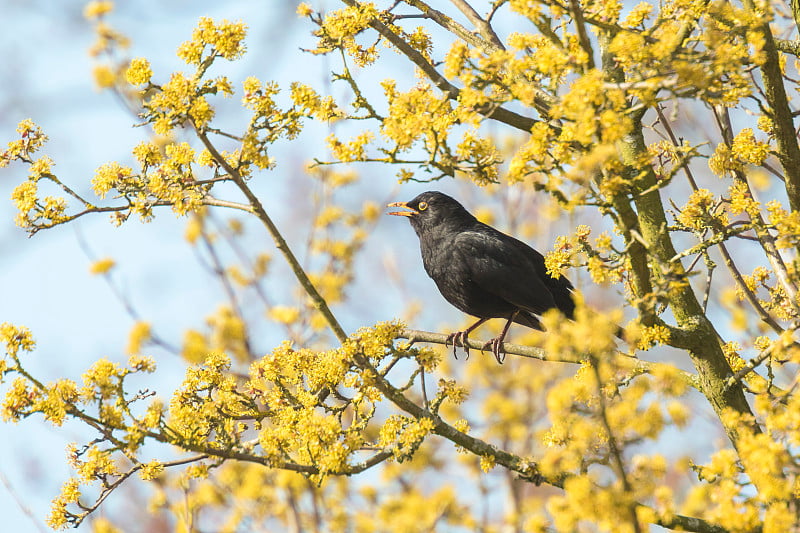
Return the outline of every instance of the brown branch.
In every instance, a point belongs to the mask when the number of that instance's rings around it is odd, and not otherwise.
[[[474,26],[481,36],[495,48],[501,50],[505,50],[505,47],[487,20],[483,18],[477,13],[473,7],[463,0],[450,0],[467,18]]]
[[[267,467],[290,471],[307,475],[317,475],[323,473],[318,466],[303,464],[287,461],[276,464],[274,460],[264,456],[230,449],[219,449],[212,446],[194,445],[189,446],[179,441],[169,441],[159,437],[158,434],[148,433],[148,436],[153,436],[161,442],[168,442],[181,448],[187,450],[202,453],[210,457],[215,457],[221,459],[227,459],[260,464]],[[341,470],[335,471],[325,471],[326,475],[343,476],[349,476],[361,473],[378,464],[387,460],[393,456],[392,450],[381,450],[365,460],[349,465]]]
[[[795,314],[800,314],[800,308],[797,303],[797,287],[792,280],[787,268],[779,251],[774,237],[766,228],[766,224],[760,212],[754,216],[748,213],[752,226],[765,253],[777,277],[787,294],[787,299]],[[730,147],[733,142],[733,132],[728,109],[722,106],[714,106],[714,114],[724,142]],[[753,197],[750,185],[742,171],[734,171],[734,181],[745,186],[749,195]]]
[[[434,423],[433,432],[480,457],[492,457],[496,463],[519,475],[521,479],[537,483],[543,482],[558,488],[563,488],[565,482],[572,474],[567,474],[546,478],[538,470],[536,463],[501,449],[484,441],[462,432],[447,423],[441,418],[413,402],[381,376],[378,372],[363,355],[356,355],[354,359],[357,364],[371,373],[374,378],[374,384],[384,396],[398,407],[418,419],[429,419]],[[700,533],[728,533],[725,528],[699,518],[674,514],[667,517],[656,519],[655,523],[664,527]],[[637,507],[650,508],[636,502]]]
[[[800,57],[800,40],[775,39],[775,45],[778,50],[785,53]]]
[[[549,354],[540,348],[504,342],[501,347],[505,353],[544,361],[577,364],[581,364],[587,360],[583,358],[567,358],[559,357],[553,354]],[[421,342],[445,345],[452,344],[447,342],[448,336],[445,334],[405,328],[400,331],[397,338],[407,340],[412,344],[416,342]],[[653,363],[636,358],[622,352],[617,352],[617,357],[636,360],[636,364],[631,370],[634,374],[651,373],[653,369]],[[689,372],[680,371],[679,375],[686,384],[698,390],[700,387],[697,376]],[[483,351],[484,342],[468,338],[467,343],[470,348]]]
[[[626,471],[621,449],[618,444],[608,418],[605,394],[603,390],[603,383],[598,365],[598,361],[593,358],[591,366],[595,377],[595,381],[599,410],[599,415],[605,430],[613,466],[612,468],[615,472],[622,485],[622,490],[630,496],[633,496],[633,490]],[[630,519],[635,533],[641,533],[641,527],[637,516],[636,507],[639,505],[627,498],[628,502],[626,506],[630,515]]]
[[[312,301],[316,309],[323,315],[332,331],[340,342],[345,342],[348,337],[325,301],[309,278],[304,269],[297,259],[279,230],[267,213],[257,196],[252,192],[239,172],[231,166],[210,141],[205,131],[200,131],[192,121],[193,126],[198,137],[217,163],[223,168],[247,199],[253,212],[266,227],[277,247],[288,263],[301,285]]]
[[[724,242],[719,242],[717,245],[723,257],[726,266],[740,289],[742,290],[751,306],[755,309],[762,321],[769,325],[776,333],[781,333],[783,329],[761,304],[755,294],[750,290],[727,248]],[[673,146],[679,147],[680,144],[666,116],[664,115],[660,105],[656,105],[655,107],[660,122],[664,128]],[[684,164],[683,169],[687,179],[693,191],[698,191],[699,187],[688,164]]]
[[[504,342],[501,349],[506,353],[509,354],[546,361],[550,361],[581,364],[582,360],[578,359],[554,359],[548,356],[543,349]],[[412,344],[416,342],[422,342],[446,345],[448,336],[444,334],[410,329],[404,329],[399,332],[398,338],[407,340]],[[483,351],[484,342],[468,338],[467,343],[468,347],[474,349]]]
[[[585,20],[583,14],[583,7],[579,5],[578,0],[569,0],[569,5],[572,16],[575,22],[576,31],[579,38],[579,42],[581,47],[587,55],[588,61],[588,69],[595,69],[594,53],[591,42],[587,33],[585,25]]]
[[[486,39],[482,31],[480,36],[475,34],[444,13],[433,8],[420,0],[402,0],[407,4],[417,9],[422,13],[424,17],[432,20],[437,24],[471,45],[482,49],[488,53],[503,49],[502,44],[493,31],[495,41]],[[480,39],[482,35],[485,39]]]
[[[774,128],[773,132],[776,144],[777,157],[783,168],[785,179],[785,188],[792,211],[800,211],[800,146],[798,142],[792,111],[787,94],[781,69],[778,51],[769,22],[763,22],[754,29],[763,37],[763,46],[761,51],[765,56],[765,60],[760,66],[763,87]],[[743,0],[743,6],[752,15],[760,15],[759,9],[753,0]],[[792,7],[795,15],[796,2]]]
[[[449,82],[424,56],[382,22],[376,18],[368,24],[415,64],[434,84],[451,99],[457,101],[461,91]],[[538,121],[534,119],[517,114],[498,105],[485,104],[477,107],[476,111],[486,117],[503,123],[523,131],[529,132]],[[535,104],[541,113],[545,115],[551,104],[551,100],[538,91],[535,100]],[[356,0],[341,0],[347,5],[353,7],[359,5]]]

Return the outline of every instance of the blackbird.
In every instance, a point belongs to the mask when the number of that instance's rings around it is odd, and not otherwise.
[[[452,342],[454,356],[459,343],[469,356],[468,334],[490,318],[506,318],[507,322],[499,336],[487,342],[482,349],[490,348],[500,364],[503,342],[512,322],[539,330],[543,329],[537,316],[552,308],[558,308],[568,319],[573,319],[575,306],[572,296],[573,284],[565,277],[552,278],[547,272],[543,256],[528,245],[479,221],[456,200],[440,192],[430,191],[419,194],[412,201],[391,203],[387,207],[403,207],[410,211],[395,211],[387,214],[407,217],[419,238],[424,268],[446,300],[460,310],[480,319],[465,330],[450,334],[447,338],[446,345]]]

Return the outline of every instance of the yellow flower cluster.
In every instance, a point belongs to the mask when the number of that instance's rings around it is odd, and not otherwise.
[[[732,214],[736,215],[744,213],[755,219],[760,216],[761,208],[761,204],[753,198],[746,183],[741,181],[737,181],[729,187],[729,193],[730,201],[729,208]]]
[[[394,142],[398,150],[408,150],[415,141],[423,137],[429,147],[440,139],[445,139],[455,123],[456,117],[451,111],[449,101],[446,96],[437,96],[431,86],[426,84],[420,84],[407,92],[396,92],[393,86],[388,86],[384,81],[384,86],[389,102],[389,114],[382,123],[381,132],[385,137]]]
[[[606,143],[612,143],[620,139],[630,131],[633,125],[626,113],[627,103],[625,91],[606,87],[603,72],[594,69],[574,82],[568,91],[552,109],[552,116],[569,120],[563,129],[560,138],[564,141],[572,141],[587,145],[599,138]]]
[[[498,182],[498,165],[503,161],[494,143],[490,138],[484,137],[479,137],[473,132],[469,131],[464,133],[462,140],[456,148],[456,154],[462,162],[466,162],[471,163],[470,168],[470,178],[479,185],[485,185]]]
[[[95,261],[90,267],[90,273],[94,275],[100,275],[107,274],[116,264],[114,260],[110,258],[106,258]]]
[[[142,480],[152,480],[158,478],[164,471],[164,467],[163,463],[157,460],[154,460],[147,463],[143,464],[139,474]]]
[[[93,19],[102,17],[112,11],[113,7],[113,2],[108,0],[94,0],[89,2],[88,2],[84,8],[84,17],[88,19]]]
[[[758,296],[759,303],[767,310],[782,320],[790,320],[794,318],[793,307],[788,298],[785,289],[781,283],[771,281],[772,271],[764,267],[760,266],[754,269],[751,274],[746,274],[742,276],[747,289]],[[742,287],[736,287],[735,294],[737,301],[733,302],[725,302],[734,316],[736,322],[746,323],[746,317],[738,315],[742,312],[736,310],[740,308],[739,303],[747,298]],[[761,298],[761,288],[766,291],[768,298]]]
[[[776,245],[780,248],[789,248],[797,246],[800,241],[800,213],[796,211],[787,212],[777,200],[772,200],[766,204],[769,222],[777,231],[777,238]]]
[[[718,229],[727,225],[729,221],[727,214],[724,210],[721,203],[709,189],[699,189],[691,193],[688,201],[680,210],[677,219],[682,225],[693,230],[701,232],[707,228]]]
[[[305,2],[301,2],[297,7],[296,12],[298,16],[305,17],[309,16],[314,13],[313,8],[309,4]]]
[[[548,125],[543,122],[537,122],[534,126],[529,137],[513,156],[509,163],[507,178],[511,183],[520,182],[535,172],[540,172],[543,176],[555,164],[554,157],[551,152],[551,148],[556,142],[556,135]],[[544,183],[546,190],[557,190],[559,184],[554,175],[553,179],[547,179]]]
[[[623,27],[632,28],[641,26],[645,20],[649,18],[653,10],[653,5],[648,2],[643,1],[634,6],[626,17],[622,24]]]
[[[670,333],[668,329],[662,326],[657,325],[655,326],[644,326],[639,328],[638,335],[637,348],[641,350],[648,350],[657,345],[668,345],[670,338]]]
[[[58,224],[68,219],[66,214],[67,202],[63,197],[51,196],[40,197],[40,181],[45,180],[61,185],[57,177],[52,173],[53,161],[46,155],[35,160],[33,154],[41,148],[48,138],[39,127],[27,118],[16,126],[21,139],[7,143],[7,150],[0,155],[0,168],[18,160],[29,165],[28,179],[16,186],[10,196],[17,210],[15,221],[18,226],[31,231]]]
[[[20,140],[10,141],[7,145],[7,149],[1,154],[0,161],[0,167],[6,166],[11,162],[17,160],[32,160],[31,155],[42,147],[48,139],[41,128],[34,123],[31,119],[25,119],[18,124],[16,130],[20,137]]]
[[[245,52],[244,39],[246,35],[246,25],[241,22],[232,23],[226,20],[216,23],[210,17],[201,17],[196,28],[193,32],[192,39],[181,44],[178,49],[178,56],[188,64],[200,66],[203,61],[209,59],[202,56],[208,46],[210,57],[220,56],[228,60],[235,60],[241,57]]]
[[[128,355],[133,356],[141,354],[142,345],[152,338],[151,324],[143,321],[137,321],[132,328],[129,337],[128,344],[125,351]]]
[[[162,148],[151,142],[142,142],[133,149],[133,154],[141,166],[141,172],[137,173],[130,167],[114,162],[107,163],[98,168],[92,180],[92,185],[96,194],[102,198],[114,190],[131,201],[130,212],[139,214],[142,220],[148,220],[152,215],[152,208],[154,204],[161,202],[171,206],[174,212],[179,215],[198,212],[202,209],[205,190],[195,184],[193,165],[200,159],[188,143],[170,143]],[[116,213],[115,221],[120,222],[127,219],[128,213]]]
[[[64,529],[69,523],[69,519],[74,515],[66,510],[71,503],[77,503],[81,496],[80,487],[80,480],[76,478],[71,478],[62,485],[60,495],[51,503],[51,510],[46,520],[47,525],[52,528],[57,530]]]
[[[583,225],[576,227],[575,233],[569,236],[558,236],[553,249],[545,254],[545,265],[550,276],[557,277],[565,274],[568,268],[580,265],[579,261],[580,257],[586,257],[584,264],[587,268],[594,282],[600,284],[620,281],[627,267],[617,252],[613,250],[611,237],[608,233],[604,233],[597,237],[593,246],[589,241],[590,227]]]
[[[326,139],[327,146],[338,160],[342,162],[348,162],[363,161],[367,160],[366,148],[373,139],[373,135],[370,131],[365,131],[348,142],[341,142],[335,134],[330,134]]]
[[[291,97],[294,104],[306,115],[324,121],[335,120],[343,115],[342,111],[338,109],[331,95],[323,98],[312,88],[304,84],[293,82],[291,85]]]
[[[328,12],[322,20],[319,29],[314,33],[319,39],[314,53],[321,54],[328,53],[340,47],[352,57],[358,66],[365,66],[374,62],[378,56],[376,45],[364,46],[356,42],[356,36],[369,26],[370,22],[378,17],[378,11],[373,2],[358,2],[356,5]],[[306,8],[304,12],[309,12]]]
[[[752,128],[744,128],[734,137],[731,149],[732,155],[745,163],[760,165],[768,157],[770,149],[769,144],[756,140]]]
[[[392,415],[388,419],[381,427],[378,442],[380,446],[391,449],[396,460],[401,461],[411,457],[416,450],[433,428],[433,422],[427,418],[419,420],[400,415]]]
[[[20,350],[30,352],[35,348],[35,342],[29,329],[23,326],[15,326],[12,324],[5,322],[0,325],[0,341],[5,347],[5,352],[13,358],[17,358]]]
[[[135,58],[130,63],[125,73],[126,80],[133,85],[140,85],[149,83],[153,73],[148,60],[144,58]]]
[[[23,368],[19,358],[19,350],[31,351],[35,345],[28,329],[6,324],[0,324],[0,341],[6,345],[6,352],[12,360],[0,359],[0,373],[16,373],[17,377],[6,388],[0,412],[0,417],[5,421],[17,421],[38,413],[55,426],[60,426],[69,417],[80,418],[91,417],[93,424],[100,424],[110,432],[120,430],[121,434],[116,435],[113,446],[105,448],[98,440],[79,451],[77,445],[69,445],[69,462],[79,475],[65,483],[60,494],[53,502],[48,522],[52,527],[61,528],[68,524],[75,524],[87,514],[85,510],[77,515],[67,509],[80,498],[80,486],[92,484],[99,479],[108,482],[120,474],[114,455],[123,445],[127,454],[135,454],[143,441],[143,429],[155,429],[160,423],[160,416],[154,418],[154,414],[160,411],[155,401],[148,410],[142,424],[133,417],[130,410],[131,400],[125,398],[125,377],[132,373],[153,371],[155,366],[152,360],[137,356],[131,358],[128,369],[104,359],[98,361],[84,374],[82,387],[70,379],[61,379],[45,385],[36,380]]]
[[[655,365],[652,376],[643,375],[635,368],[636,361],[615,355],[614,333],[619,316],[600,319],[579,303],[575,323],[565,327],[563,319],[545,314],[544,322],[548,332],[541,342],[546,351],[564,357],[570,354],[585,361],[574,375],[560,380],[548,390],[546,399],[547,417],[552,425],[540,434],[546,447],[537,465],[545,476],[570,474],[564,482],[564,493],[548,499],[547,508],[553,517],[553,525],[560,530],[569,531],[581,529],[583,523],[623,530],[631,527],[633,508],[637,519],[645,523],[658,519],[658,513],[670,514],[676,512],[667,477],[669,466],[665,458],[657,453],[627,457],[624,483],[614,465],[613,454],[631,444],[658,438],[669,424],[681,426],[687,422],[688,410],[675,398],[685,392],[686,384],[672,365]],[[661,495],[659,503],[652,509],[639,508],[636,503],[655,494]],[[585,501],[597,502],[590,511],[585,509]]]

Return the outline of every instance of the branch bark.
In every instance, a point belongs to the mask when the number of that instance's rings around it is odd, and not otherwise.
[[[504,342],[502,345],[503,351],[507,354],[545,361],[575,364],[582,364],[586,359],[564,358],[554,354],[549,354],[540,348]],[[402,329],[397,338],[408,340],[411,344],[419,342],[448,345],[446,334],[410,329]],[[653,363],[630,356],[622,352],[618,352],[617,357],[636,360],[636,364],[632,371],[637,374],[652,372]],[[684,382],[694,388],[700,390],[700,385],[697,376],[689,372],[681,371],[679,374]],[[485,342],[467,338],[467,343],[470,348],[482,351]]]
[[[541,475],[535,462],[508,452],[456,429],[441,418],[407,398],[402,392],[393,386],[362,356],[355,356],[356,364],[370,372],[374,378],[374,384],[386,398],[397,406],[417,419],[430,419],[434,424],[433,433],[440,436],[469,451],[478,457],[489,456],[494,458],[495,463],[517,473],[522,479],[539,484],[543,482],[563,490],[564,482],[570,477],[569,473],[555,477],[545,477]],[[673,514],[667,517],[657,518],[655,523],[663,527],[700,533],[727,533],[727,529],[699,518]],[[649,508],[635,502],[636,507]],[[415,330],[405,330],[406,334]]]
[[[265,226],[273,239],[276,246],[285,258],[296,277],[305,291],[311,299],[314,306],[323,316],[337,339],[343,343],[348,339],[347,335],[333,314],[324,298],[318,292],[277,227],[269,216],[258,198],[247,185],[240,173],[230,165],[211,142],[206,133],[192,124],[198,137],[217,163],[223,168],[247,199],[254,213]]]
[[[433,83],[437,87],[451,99],[457,101],[461,91],[452,84],[420,53],[412,47],[403,39],[382,22],[376,18],[368,24],[414,63]],[[498,105],[485,105],[477,107],[476,111],[486,117],[508,125],[528,133],[538,121],[534,119],[517,114]],[[542,112],[549,109],[551,102],[539,91],[535,99],[536,107]],[[342,0],[342,2],[351,7],[357,6],[358,2],[354,0]]]
[[[756,29],[763,39],[763,46],[761,53],[765,55],[765,60],[760,67],[765,94],[773,123],[777,150],[777,156],[783,168],[785,177],[785,186],[791,208],[795,211],[800,211],[800,146],[797,139],[792,111],[786,92],[777,49],[769,23],[765,22]],[[760,12],[761,8],[755,6],[753,0],[743,0],[743,6],[753,14],[761,17]],[[792,11],[796,21],[798,6],[796,0],[792,0]]]

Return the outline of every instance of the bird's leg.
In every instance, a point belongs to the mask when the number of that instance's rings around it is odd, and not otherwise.
[[[456,348],[459,344],[463,347],[468,359],[469,355],[469,347],[467,343],[469,333],[471,332],[485,322],[488,318],[482,318],[465,330],[456,332],[449,334],[445,341],[445,347],[451,342],[453,343],[453,355],[457,360]]]
[[[482,351],[490,347],[499,364],[503,364],[504,357],[501,357],[501,349],[506,335],[514,319],[519,312],[519,310],[515,310],[509,318],[500,335],[488,341],[482,348]]]

